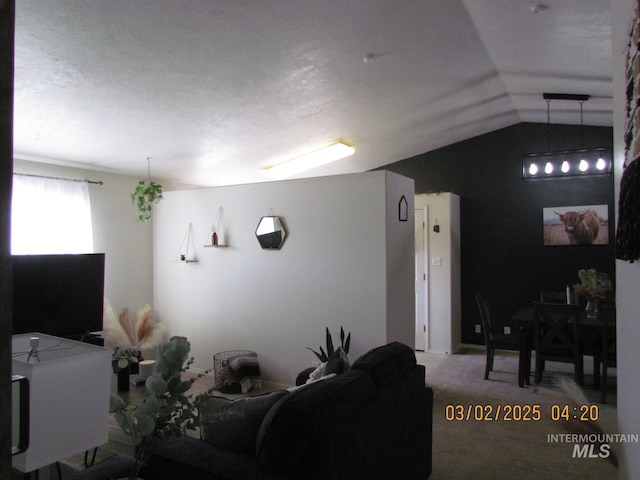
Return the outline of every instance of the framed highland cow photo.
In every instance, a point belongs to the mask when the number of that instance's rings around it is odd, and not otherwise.
[[[580,206],[564,206],[543,208],[543,237],[545,246],[603,245],[609,244],[608,205],[584,205]]]

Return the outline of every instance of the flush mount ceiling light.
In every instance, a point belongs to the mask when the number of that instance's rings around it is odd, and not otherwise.
[[[589,99],[589,95],[544,93],[543,97],[547,102],[547,153],[522,154],[522,175],[524,180],[552,179],[611,174],[611,148],[595,148],[550,152],[550,101],[555,100],[571,100],[580,102],[581,148],[583,143],[583,103]]]
[[[310,153],[264,169],[264,174],[270,178],[281,179],[289,177],[304,171],[312,169],[349,156],[355,154],[355,149],[341,142],[339,142]]]

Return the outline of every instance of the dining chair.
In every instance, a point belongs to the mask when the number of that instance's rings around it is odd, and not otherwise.
[[[534,347],[536,352],[535,371],[535,383],[540,384],[547,360],[574,364],[574,376],[576,383],[582,387],[584,382],[583,354],[582,350],[580,332],[581,307],[577,305],[534,302]]]
[[[518,335],[514,334],[510,334],[500,333],[496,331],[491,314],[490,308],[486,298],[486,294],[483,292],[476,295],[476,301],[479,309],[485,341],[486,349],[486,362],[484,380],[489,379],[489,372],[493,370],[493,363],[496,350],[504,350],[519,351]]]
[[[549,303],[564,304],[568,303],[567,300],[567,295],[566,291],[560,291],[540,290],[540,303]]]

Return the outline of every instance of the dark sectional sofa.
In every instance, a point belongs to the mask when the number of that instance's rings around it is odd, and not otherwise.
[[[284,391],[230,401],[222,399],[212,399],[211,411],[203,413],[202,439],[184,436],[170,440],[161,446],[140,475],[147,480],[187,478],[191,480],[232,479],[237,480],[260,479],[268,480],[285,479],[325,480],[388,479],[392,480],[427,479],[431,472],[433,391],[425,386],[425,367],[417,365],[413,350],[399,342],[372,349],[353,363],[351,369],[335,377],[315,382],[289,392]]]

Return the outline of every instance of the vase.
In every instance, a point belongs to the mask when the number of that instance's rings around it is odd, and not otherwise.
[[[117,388],[119,392],[129,391],[130,387],[130,367],[128,366],[120,370],[117,374]]]
[[[139,374],[139,362],[143,360],[142,354],[141,350],[140,352],[139,350],[135,356],[137,358],[137,362],[131,362],[129,366],[129,372],[131,375],[135,375]]]
[[[599,309],[599,300],[597,299],[588,299],[586,304],[585,311],[586,315],[588,319],[595,319],[598,317]]]

